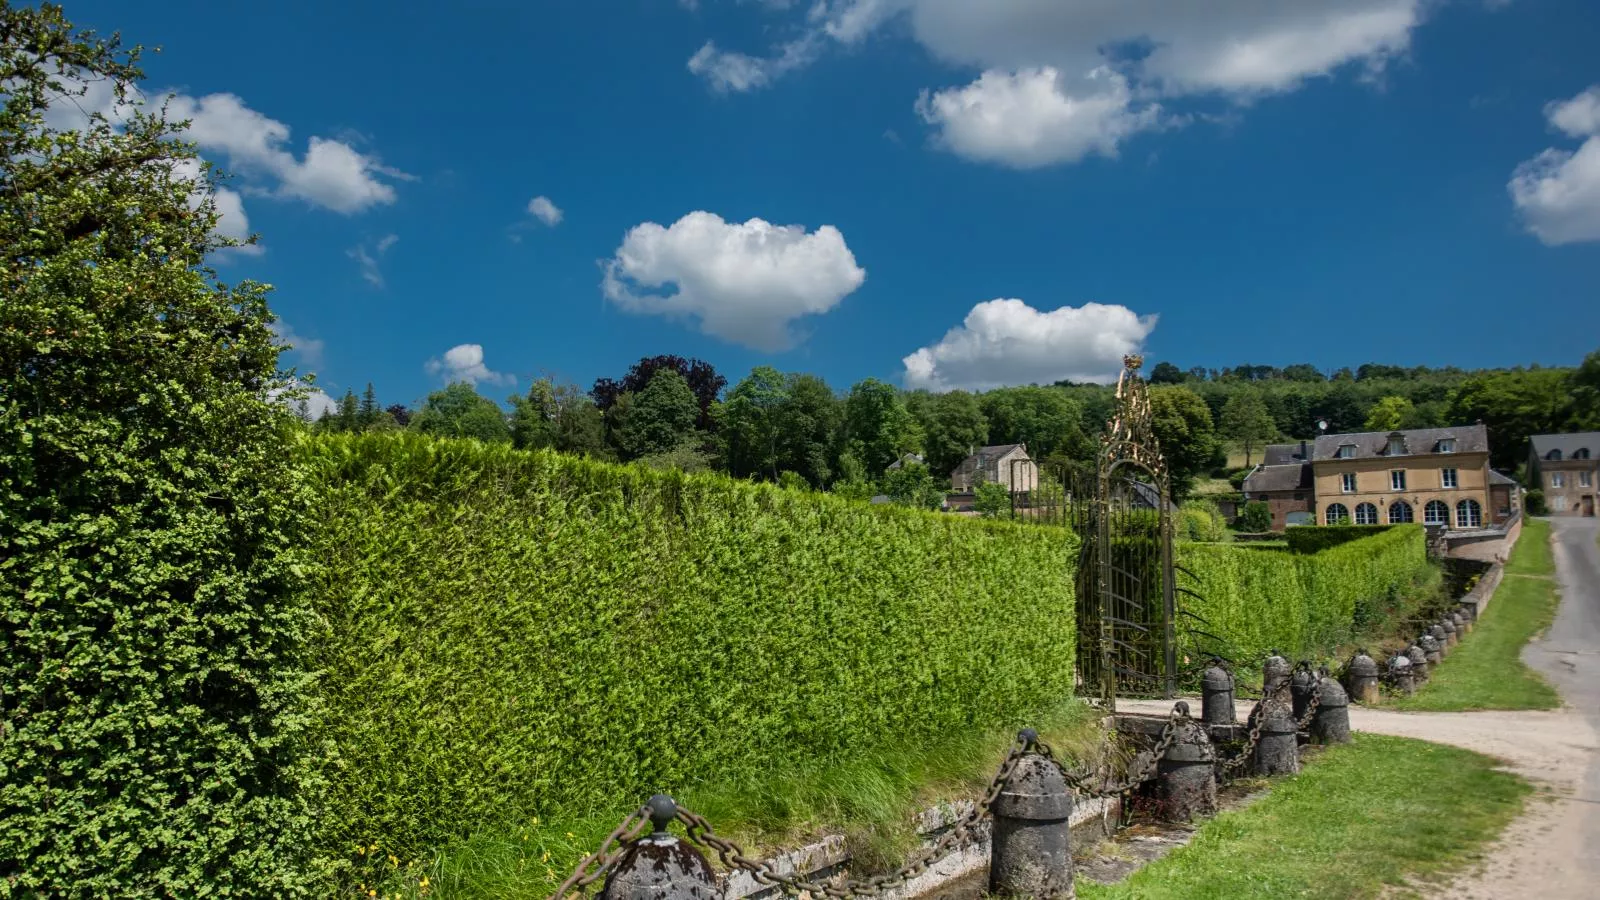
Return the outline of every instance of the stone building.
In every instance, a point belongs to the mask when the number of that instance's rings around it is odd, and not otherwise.
[[[1033,491],[1039,487],[1039,474],[1037,465],[1029,456],[1024,444],[984,446],[971,454],[951,473],[951,490],[958,494],[972,493],[980,483],[999,483],[1012,492]]]
[[[1492,474],[1490,470],[1486,427],[1478,425],[1386,432],[1322,435],[1315,440],[1311,460],[1313,492],[1318,522],[1342,521],[1360,525],[1418,523],[1462,531],[1480,530],[1502,524],[1517,514],[1514,505],[1497,503],[1491,496]]]
[[[1600,482],[1600,431],[1554,435],[1538,435],[1531,438],[1527,471],[1529,484],[1542,490],[1550,514],[1554,516],[1596,516],[1597,486]]]
[[[1298,462],[1257,466],[1245,479],[1241,488],[1245,502],[1261,501],[1267,503],[1271,514],[1271,530],[1280,531],[1290,525],[1315,524],[1315,502],[1312,492],[1312,470],[1309,464]]]

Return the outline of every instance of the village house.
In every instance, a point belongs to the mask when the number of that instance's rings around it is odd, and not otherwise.
[[[1596,486],[1600,483],[1600,432],[1552,435],[1538,435],[1531,438],[1527,471],[1529,484],[1543,491],[1549,514],[1555,516],[1595,516],[1597,504]]]
[[[1037,489],[1039,482],[1038,465],[1029,457],[1025,444],[983,446],[970,454],[951,474],[952,491],[959,494],[973,493],[980,483],[995,483],[1003,485],[1012,492],[1031,491]]]
[[[1481,425],[1400,431],[1324,435],[1317,438],[1311,451],[1312,486],[1319,523],[1345,522],[1358,525],[1419,523],[1462,531],[1480,530],[1501,524],[1515,516],[1515,489],[1504,476],[1495,477],[1489,467],[1487,429]],[[1497,486],[1505,500],[1490,495]]]
[[[1266,502],[1271,514],[1271,530],[1280,531],[1291,525],[1314,524],[1315,502],[1312,493],[1312,469],[1308,463],[1293,462],[1258,466],[1245,478],[1241,488],[1245,502]]]

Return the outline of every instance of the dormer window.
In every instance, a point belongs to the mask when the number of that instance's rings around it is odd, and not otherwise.
[[[1337,454],[1337,458],[1342,459],[1353,459],[1355,456],[1355,444],[1343,444],[1338,449]]]
[[[1590,451],[1586,448],[1579,448],[1573,452],[1572,459],[1577,460],[1586,460],[1590,458]]]
[[[1438,453],[1453,453],[1456,449],[1456,441],[1452,438],[1443,438],[1438,443]]]
[[[1546,459],[1550,461],[1561,461],[1562,457],[1562,452],[1558,449],[1552,449],[1546,454]]]
[[[1393,456],[1404,455],[1406,451],[1404,439],[1398,432],[1389,437],[1387,454]]]

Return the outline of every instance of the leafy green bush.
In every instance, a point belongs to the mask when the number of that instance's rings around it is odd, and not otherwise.
[[[122,89],[141,76],[114,44],[73,30],[56,7],[0,6],[0,67],[7,75],[0,121],[4,298],[0,300],[0,810],[0,897],[285,897],[305,893],[315,780],[305,767],[306,679],[297,657],[311,623],[296,590],[296,524],[310,501],[282,444],[293,420],[267,397],[281,386],[264,286],[221,286],[202,268],[219,218],[205,188],[183,176],[201,168],[173,125],[141,114],[114,126],[99,115],[78,131],[54,134],[43,129],[43,110],[71,105],[76,88],[55,73],[68,70]]]
[[[1548,515],[1548,506],[1543,490],[1536,488],[1527,491],[1524,496],[1526,514],[1536,516]]]
[[[891,741],[911,744],[951,731],[1014,724],[1072,693],[1075,628],[1071,581],[1078,540],[1064,529],[978,521],[703,475],[608,465],[547,452],[393,434],[306,438],[300,452],[317,473],[323,529],[314,546],[328,563],[313,593],[324,623],[319,649],[335,768],[324,821],[326,845],[344,851],[374,843],[406,860],[474,833],[531,821],[620,811],[651,791],[769,777],[796,765],[825,766]]]
[[[1012,510],[1012,494],[1004,484],[984,482],[975,487],[973,508],[983,516],[989,518],[1008,516]]]
[[[1244,506],[1238,519],[1237,526],[1240,531],[1250,533],[1263,533],[1271,530],[1272,524],[1272,519],[1269,505],[1262,501],[1251,501]]]
[[[1424,532],[1420,525],[1403,525],[1385,529],[1363,529],[1364,538],[1310,554],[1244,544],[1224,545],[1182,544],[1177,561],[1194,576],[1180,576],[1180,583],[1194,590],[1198,597],[1184,595],[1181,606],[1201,620],[1184,616],[1181,640],[1184,652],[1195,658],[1219,651],[1236,660],[1259,660],[1274,648],[1299,657],[1328,652],[1353,636],[1359,623],[1371,620],[1378,610],[1438,581],[1433,565],[1426,557]],[[1290,529],[1289,538],[1300,532],[1324,529]]]
[[[1183,503],[1179,510],[1176,525],[1176,536],[1181,540],[1208,542],[1221,542],[1229,540],[1229,533],[1225,520],[1216,503],[1208,499],[1192,499]]]
[[[1386,531],[1395,526],[1385,525],[1360,526],[1356,525],[1330,525],[1318,527],[1298,527],[1290,529],[1284,535],[1291,550],[1297,553],[1312,554]]]

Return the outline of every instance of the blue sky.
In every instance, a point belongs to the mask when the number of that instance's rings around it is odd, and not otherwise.
[[[205,155],[233,173],[223,227],[260,233],[260,250],[225,260],[222,277],[274,283],[276,309],[300,350],[287,358],[332,393],[374,382],[384,402],[414,402],[450,378],[468,378],[498,398],[545,374],[586,384],[657,352],[702,357],[736,380],[758,363],[820,374],[840,388],[867,375],[935,389],[1108,376],[1130,348],[1184,367],[1308,361],[1329,368],[1371,361],[1436,365],[1573,364],[1600,341],[1600,6],[1589,0],[1309,0],[1282,4],[1132,0],[605,0],[435,5],[401,2],[132,4],[86,0],[67,5],[73,20],[163,50],[145,62],[151,91],[175,91]]]

